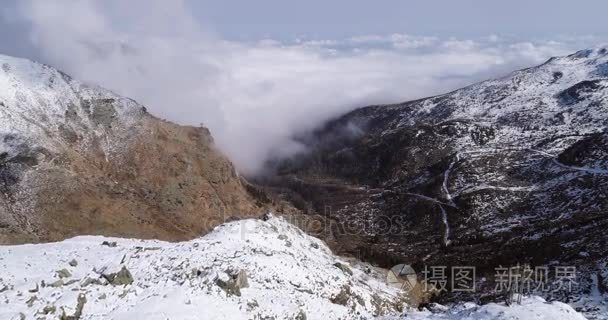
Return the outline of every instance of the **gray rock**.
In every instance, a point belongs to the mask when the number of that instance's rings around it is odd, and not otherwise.
[[[94,279],[90,278],[87,277],[80,286],[85,287],[91,285],[100,285],[104,284],[98,279]]]
[[[80,281],[79,279],[73,279],[71,280],[70,280],[64,283],[65,286],[68,286],[72,284],[76,283]]]
[[[56,288],[60,287],[64,285],[64,283],[62,279],[60,279],[56,281],[49,284],[47,285],[50,287]]]
[[[35,301],[39,300],[38,299],[36,295],[34,295],[30,297],[26,302],[26,303],[28,307],[32,307]]]
[[[71,273],[66,269],[62,269],[55,272],[60,279],[67,278],[71,277]]]
[[[113,241],[114,242],[103,241],[102,244],[104,246],[112,247],[116,247],[117,245],[117,243]]]
[[[65,310],[62,310],[62,314],[60,318],[60,320],[78,320],[81,318],[83,309],[87,301],[86,296],[83,294],[79,294],[77,301],[76,309],[73,315],[69,316],[65,314]]]
[[[225,291],[228,295],[232,295],[241,296],[241,292],[240,289],[249,287],[248,283],[246,271],[242,270],[234,274],[229,274],[230,278],[226,281],[218,278],[216,281],[216,284]]]
[[[293,318],[296,320],[307,320],[306,314],[303,310],[299,310],[298,315],[297,313],[295,317]]]
[[[341,305],[345,306],[350,298],[351,294],[351,290],[350,286],[346,285],[344,285],[341,289],[339,293],[331,298],[330,300],[332,303]]]
[[[49,314],[54,314],[56,311],[56,307],[53,305],[48,305],[43,308],[42,313],[46,315]]]
[[[353,274],[352,270],[346,265],[339,262],[337,262],[333,265],[342,271],[346,274],[352,276]]]
[[[241,270],[237,273],[235,281],[237,285],[241,288],[245,288],[249,287],[247,275],[246,271],[242,270]]]
[[[129,270],[128,270],[124,265],[119,272],[108,274],[102,274],[103,277],[111,284],[115,286],[125,285],[129,285],[133,283],[134,280]]]
[[[27,290],[31,293],[35,293],[39,291],[39,286],[40,285],[36,284],[36,287],[32,289]]]
[[[251,312],[253,310],[258,307],[259,307],[259,303],[254,299],[247,302],[247,311]]]

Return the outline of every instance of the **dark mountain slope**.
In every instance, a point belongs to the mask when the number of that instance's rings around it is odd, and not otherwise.
[[[519,263],[576,265],[589,274],[605,266],[608,248],[608,161],[606,128],[608,124],[608,54],[606,49],[580,51],[567,57],[553,58],[539,66],[515,72],[501,79],[485,81],[444,95],[393,105],[372,106],[353,111],[302,137],[311,152],[273,165],[277,176],[263,181],[267,186],[292,198],[302,209],[327,215],[336,223],[327,237],[340,250],[366,258],[386,266],[403,262],[417,265],[476,265],[485,274],[494,273],[494,267]]]

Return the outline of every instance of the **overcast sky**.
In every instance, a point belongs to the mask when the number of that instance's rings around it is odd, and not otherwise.
[[[546,37],[558,34],[570,34],[575,35],[604,33],[608,31],[605,23],[608,10],[608,0],[511,0],[507,1],[493,0],[329,0],[308,0],[304,1],[268,0],[245,1],[241,0],[205,0],[199,1],[193,0],[188,3],[196,17],[227,37],[243,38],[264,37],[287,38],[297,36],[309,36],[319,38],[331,38],[370,34],[401,33],[446,36],[471,37],[482,36],[490,33],[514,35],[525,37]]]
[[[382,35],[396,33],[430,36],[472,38],[494,34],[529,40],[554,38],[564,36],[607,36],[608,32],[605,23],[608,1],[602,0],[514,0],[506,1],[484,0],[426,0],[422,1],[400,0],[309,0],[305,1],[275,0],[185,0],[184,7],[206,31],[227,39],[247,41],[269,38],[286,41],[296,39],[335,39],[365,35]],[[130,6],[124,15],[124,19],[140,19],[148,4],[140,1],[139,5]],[[1,28],[0,33],[4,41],[20,35],[15,28],[23,28],[28,26],[13,24]],[[22,43],[17,49],[13,41],[9,41],[11,47],[7,47],[7,41],[0,42],[0,50],[24,52],[27,44]],[[5,12],[9,12],[20,0],[7,0],[2,3]],[[125,21],[115,21],[115,23],[133,23]],[[173,12],[164,13],[169,17]],[[105,2],[118,2],[113,0]]]
[[[503,76],[514,70],[539,64],[551,57],[606,44],[605,16],[608,9],[607,0],[521,0],[501,1],[479,0],[431,0],[417,1],[395,0],[313,0],[299,1],[277,0],[186,0],[9,0],[0,2],[0,53],[25,57],[52,65],[83,81],[95,83],[140,101],[155,115],[183,124],[203,124],[210,128],[219,147],[246,173],[256,172],[267,157],[302,151],[292,137],[294,133],[316,127],[328,119],[369,104],[398,102],[442,93],[485,79]]]

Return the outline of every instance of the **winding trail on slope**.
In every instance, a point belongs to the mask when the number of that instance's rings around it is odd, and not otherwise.
[[[442,188],[446,196],[446,198],[449,202],[451,204],[456,208],[456,204],[455,204],[451,195],[448,188],[449,176],[454,166],[459,159],[460,159],[458,154],[457,153],[455,159],[452,160],[448,168],[444,173],[444,177],[443,181]]]
[[[436,203],[440,205],[443,205],[455,208],[455,209],[459,209],[456,206],[449,203],[446,203],[431,197],[426,196],[421,194],[406,192],[407,193],[403,193],[403,194],[420,198],[424,200],[430,201]]]
[[[513,187],[499,186],[495,186],[483,184],[480,185],[464,188],[453,193],[457,196],[459,196],[479,191],[488,190],[508,191],[513,192],[531,192],[541,190],[536,186],[519,186]]]
[[[448,223],[447,214],[446,210],[444,209],[442,205],[439,205],[439,207],[441,211],[443,224],[444,224],[445,228],[443,239],[444,244],[446,247],[452,242],[449,240],[450,232],[450,228]]]
[[[553,163],[558,166],[566,169],[584,172],[586,173],[604,175],[608,175],[608,169],[595,168],[581,167],[567,165],[559,161],[557,156],[544,151],[532,149],[527,149],[530,151],[546,156],[551,158]]]

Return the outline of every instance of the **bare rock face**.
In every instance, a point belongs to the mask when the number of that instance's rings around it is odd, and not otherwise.
[[[264,204],[248,191],[230,162],[214,148],[212,137],[207,129],[181,126],[153,117],[139,103],[100,88],[83,84],[50,67],[22,59],[0,55],[0,243],[52,241],[84,234],[176,240],[189,239],[206,232],[228,219],[260,215]]]

